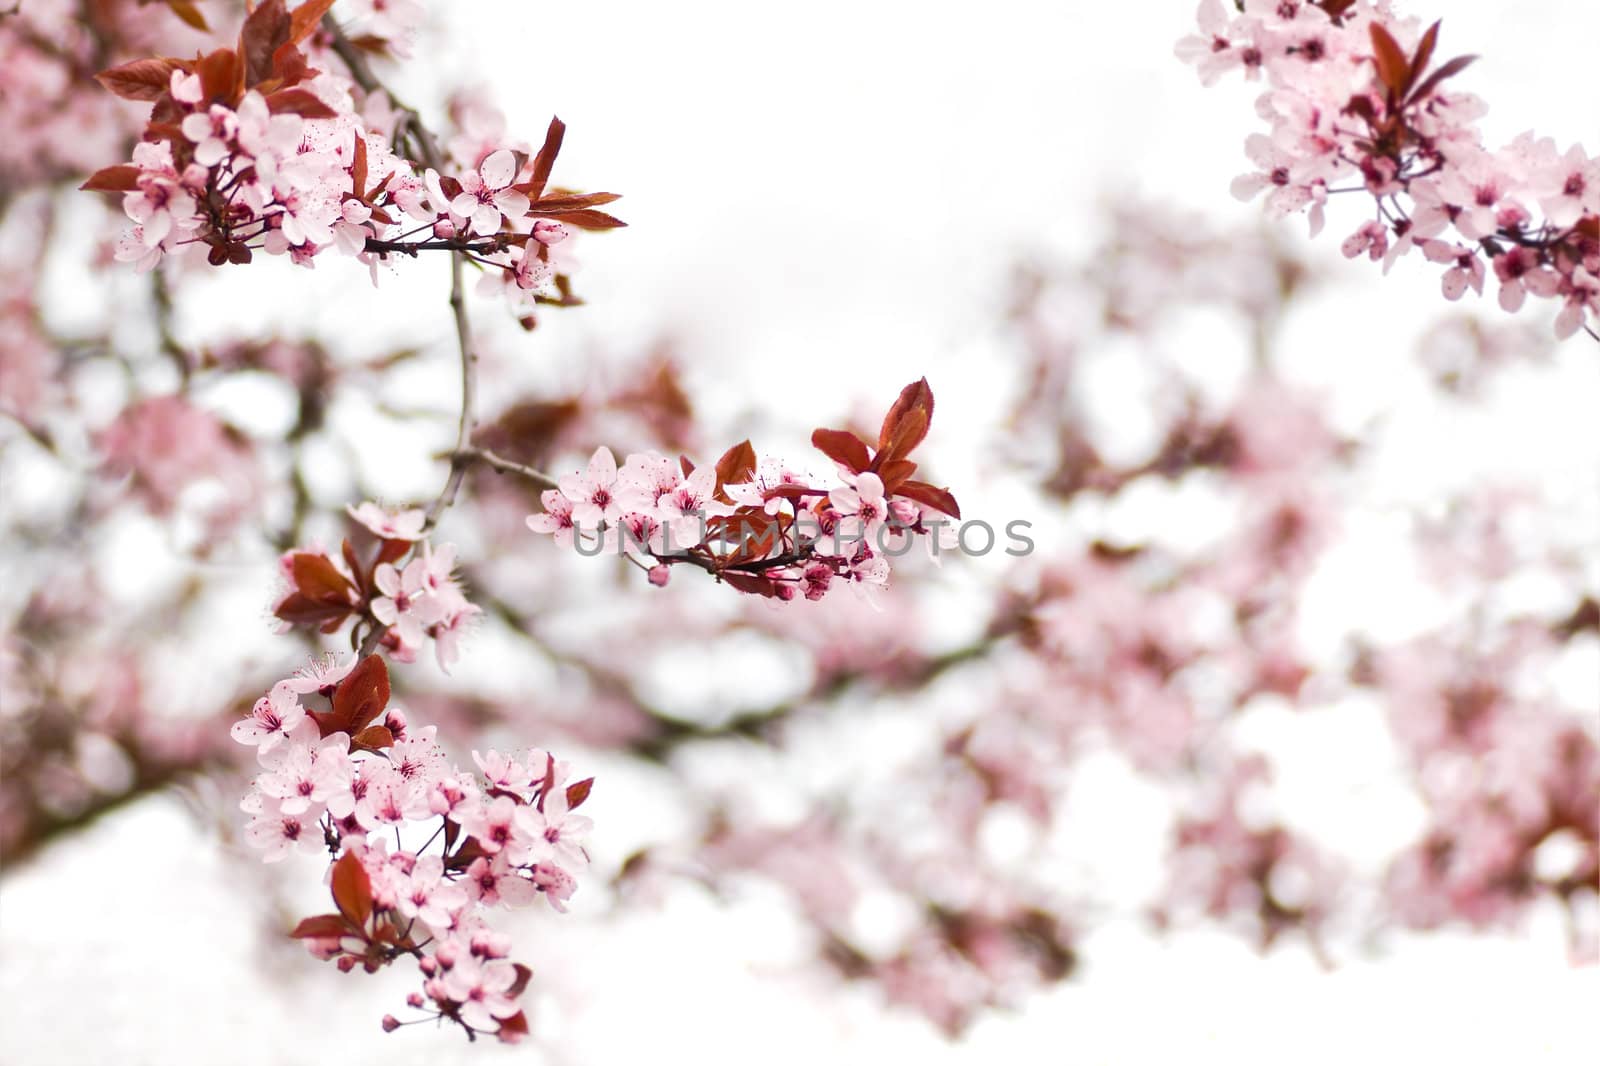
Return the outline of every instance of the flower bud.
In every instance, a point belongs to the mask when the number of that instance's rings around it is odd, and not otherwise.
[[[670,579],[670,567],[665,564],[658,564],[650,569],[648,575],[649,583],[656,587],[665,587]]]
[[[570,234],[568,228],[561,223],[544,219],[535,222],[532,231],[533,238],[543,244],[548,245],[553,245],[565,240]]]
[[[382,1019],[382,1027],[385,1032],[392,1032],[399,1028],[401,1024],[393,1015],[386,1014]]]
[[[456,230],[452,221],[448,218],[441,217],[433,226],[433,234],[435,238],[442,240],[448,240],[456,237]]]

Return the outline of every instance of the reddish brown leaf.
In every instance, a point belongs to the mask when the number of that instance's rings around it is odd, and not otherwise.
[[[392,746],[394,742],[394,737],[389,729],[381,725],[372,725],[363,729],[352,738],[352,744],[362,748],[376,750]]]
[[[1409,103],[1419,103],[1426,100],[1443,81],[1458,74],[1472,64],[1478,57],[1474,55],[1462,55],[1454,58],[1444,64],[1420,83],[1410,96]]]
[[[902,460],[926,437],[928,430],[928,411],[922,408],[914,408],[900,417],[875,459],[875,464],[881,469],[887,464],[897,460]]]
[[[513,963],[516,976],[514,981],[504,994],[513,999],[521,995],[528,985],[532,976],[532,972],[530,968],[520,963]]]
[[[549,217],[583,230],[600,231],[626,227],[627,223],[609,214],[594,210],[579,210],[573,211],[561,210],[550,212],[543,211],[536,205],[528,211],[528,217]]]
[[[369,876],[361,862],[354,853],[347,851],[334,865],[331,877],[331,890],[333,899],[341,914],[358,929],[364,927],[373,912],[373,900]]]
[[[291,557],[291,572],[297,588],[301,594],[316,602],[348,604],[353,601],[354,588],[346,577],[340,573],[326,555],[298,551]]]
[[[569,785],[566,790],[567,801],[569,809],[574,809],[581,805],[589,796],[595,779],[591,777]]]
[[[907,460],[889,460],[879,467],[878,474],[883,483],[886,493],[893,494],[901,484],[908,480],[917,468],[917,464]]]
[[[751,481],[755,476],[757,460],[755,451],[748,439],[728,449],[715,465],[716,474],[715,497],[722,502],[730,502],[723,489],[726,484],[741,484]]]
[[[287,88],[264,97],[269,109],[273,114],[296,114],[309,119],[324,119],[336,117],[336,112],[310,91],[302,88]]]
[[[267,91],[266,86],[271,85],[275,88],[288,87],[309,79],[318,72],[309,67],[304,56],[292,42],[285,42],[273,54],[271,64],[274,77],[261,85],[262,91]]]
[[[195,5],[187,0],[167,0],[167,5],[175,15],[188,25],[203,32],[209,32],[209,27],[202,14]]]
[[[744,592],[772,598],[777,596],[776,586],[772,580],[764,576],[737,572],[725,572],[720,575],[721,579],[734,588]]]
[[[404,555],[414,547],[413,542],[395,539],[384,540],[373,568],[384,563],[392,563]]]
[[[506,1043],[515,1043],[526,1037],[530,1031],[524,1011],[519,1011],[510,1017],[499,1019],[499,1027],[496,1033],[499,1040]]]
[[[355,195],[359,198],[365,199],[367,195],[366,185],[368,173],[368,151],[365,139],[359,131],[354,131],[354,151],[352,169],[352,187]]]
[[[320,21],[333,5],[334,0],[307,0],[290,13],[290,30],[288,39],[290,44],[299,44],[314,33]]]
[[[79,189],[85,191],[122,192],[131,191],[137,188],[137,178],[141,172],[138,167],[126,164],[120,164],[103,168],[95,172]]]
[[[558,117],[553,117],[548,127],[544,142],[533,160],[532,175],[528,183],[518,187],[533,200],[538,200],[543,194],[556,158],[560,150],[564,136],[565,126]]]
[[[1380,81],[1389,89],[1392,97],[1398,97],[1404,90],[1410,76],[1409,61],[1396,40],[1380,22],[1374,20],[1369,27],[1371,41],[1374,49],[1374,60]]]
[[[813,445],[836,462],[842,464],[854,473],[859,473],[869,466],[871,459],[867,445],[854,434],[847,431],[819,428],[812,433],[811,440]]]
[[[1410,62],[1410,81],[1414,82],[1421,73],[1426,70],[1436,46],[1440,27],[1442,21],[1435,21],[1422,36],[1417,49]]]
[[[886,451],[901,422],[911,411],[919,409],[923,411],[923,434],[931,421],[934,409],[934,397],[925,377],[903,388],[881,425],[878,446],[880,452]],[[902,458],[923,438],[919,436],[902,451],[888,457],[893,458]]]
[[[274,612],[277,617],[293,625],[338,627],[352,610],[350,606],[317,601],[308,598],[298,592],[289,594],[278,606]]]
[[[369,655],[358,664],[336,689],[332,700],[333,712],[331,720],[339,731],[355,735],[384,712],[390,696],[390,686],[386,666],[379,655]]]
[[[599,206],[621,199],[621,194],[603,192],[588,194],[576,194],[546,197],[532,203],[529,210],[544,214],[571,212]]]
[[[279,47],[288,42],[291,31],[291,19],[282,0],[265,0],[246,16],[240,35],[238,51],[244,60],[245,87],[251,87],[273,75],[272,58]]]
[[[354,935],[356,931],[352,929],[348,920],[341,914],[324,914],[305,918],[300,921],[289,935],[293,938],[314,938],[319,939],[340,938],[347,935]]]
[[[205,100],[232,102],[237,91],[242,89],[242,68],[237,53],[230,49],[216,49],[199,61],[196,70],[202,81],[202,92]]]
[[[896,491],[896,495],[904,497],[958,519],[960,518],[960,510],[955,498],[946,490],[924,482],[912,480],[901,484]]]
[[[167,58],[147,58],[134,61],[102,71],[95,76],[102,86],[115,95],[125,99],[144,101],[154,101],[168,92],[171,80],[171,72],[183,66],[178,60]]]
[[[355,551],[348,538],[343,538],[341,545],[342,556],[349,570],[355,577],[357,594],[364,596],[366,591],[363,576],[363,571]]]

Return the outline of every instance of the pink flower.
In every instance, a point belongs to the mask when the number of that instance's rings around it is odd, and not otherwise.
[[[289,813],[284,811],[277,799],[253,793],[246,800],[246,811],[254,815],[244,831],[245,840],[252,846],[263,850],[262,861],[270,863],[280,861],[293,850],[314,853],[323,847],[323,836],[316,824],[316,818],[308,813]]]
[[[258,747],[259,753],[271,752],[305,717],[297,695],[286,683],[280,682],[267,695],[256,702],[249,716],[233,725],[229,733],[237,743]]]
[[[1555,325],[1556,337],[1566,339],[1584,327],[1586,314],[1600,316],[1600,280],[1582,266],[1576,266],[1569,279],[1562,283],[1561,292],[1566,301],[1562,311],[1558,314]]]
[[[602,522],[614,522],[621,515],[616,487],[617,469],[613,455],[606,447],[601,447],[594,452],[585,474],[568,475],[559,479],[560,492],[571,504],[572,523],[579,528],[598,529]]]
[[[554,861],[570,865],[587,865],[588,859],[581,842],[594,825],[590,819],[570,812],[565,790],[558,787],[548,791],[544,798],[542,811],[534,806],[521,807],[516,813],[517,829],[530,843],[525,856],[517,855],[524,861]]]
[[[532,868],[532,878],[536,890],[545,894],[553,909],[559,912],[567,912],[566,901],[570,899],[576,888],[576,881],[567,871],[558,866],[540,863]]]
[[[425,587],[427,564],[424,558],[415,558],[401,571],[389,563],[379,565],[374,574],[374,583],[383,595],[374,599],[369,606],[372,614],[381,624],[394,627],[402,644],[412,648],[419,647],[424,637],[424,629],[438,620],[437,600],[427,594]]]
[[[459,811],[456,820],[462,830],[475,838],[486,853],[493,854],[514,843],[517,837],[517,813],[520,808],[516,801],[508,796],[499,796],[491,801],[478,803]]]
[[[470,220],[472,233],[488,235],[498,232],[502,224],[502,217],[513,222],[523,217],[529,209],[529,201],[526,195],[509,188],[515,179],[517,169],[515,157],[509,150],[501,149],[484,158],[477,172],[469,172],[461,178],[462,192],[449,204],[452,214]]]
[[[237,117],[232,110],[219,104],[213,104],[208,111],[192,113],[182,120],[180,127],[184,137],[194,144],[194,160],[207,167],[213,167],[228,154],[230,141],[234,138],[238,128]]]
[[[338,685],[354,667],[356,659],[353,654],[343,657],[331,654],[311,663],[297,672],[295,676],[279,683],[293,692],[302,695],[316,692],[329,698]]]
[[[843,525],[842,536],[850,540],[864,540],[869,547],[876,549],[889,511],[882,480],[879,476],[869,471],[850,478],[854,487],[843,487],[832,490],[829,495],[829,502],[842,518],[852,520]]]
[[[529,529],[536,533],[552,535],[554,542],[561,547],[570,547],[574,537],[573,504],[564,494],[556,490],[545,490],[540,497],[545,509],[543,513],[527,516],[526,523]]]
[[[506,853],[502,851],[491,857],[479,857],[468,867],[464,881],[466,892],[482,907],[507,906],[521,906],[532,900],[538,890],[532,880],[523,876],[510,863]]]
[[[386,511],[375,503],[368,501],[354,507],[347,505],[346,510],[350,517],[383,539],[414,541],[422,539],[425,516],[423,511],[416,509]]]
[[[1559,227],[1572,226],[1581,216],[1600,214],[1600,159],[1590,159],[1581,145],[1574,145],[1566,154],[1546,165],[1538,174],[1533,184],[1541,207],[1552,224]]]
[[[705,531],[706,519],[727,512],[727,508],[712,499],[716,484],[716,469],[703,465],[659,499],[657,512],[670,530],[673,547],[678,549],[693,547],[699,544]]]
[[[466,888],[445,879],[443,860],[436,854],[419,859],[398,894],[397,908],[402,915],[409,918],[414,917],[436,930],[448,929],[460,913],[471,901]]]
[[[512,963],[501,961],[485,962],[470,955],[458,960],[443,978],[443,987],[450,999],[460,1004],[459,1013],[463,1022],[476,1030],[491,1030],[497,1027],[498,1019],[510,1017],[520,1009],[515,1001],[507,994],[516,980],[516,972]]]

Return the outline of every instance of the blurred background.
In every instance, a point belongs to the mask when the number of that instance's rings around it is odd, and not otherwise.
[[[397,701],[456,748],[545,746],[594,776],[592,864],[565,916],[538,907],[505,923],[535,972],[529,1045],[467,1045],[456,1031],[378,1031],[414,983],[410,972],[342,976],[282,936],[298,916],[325,908],[319,858],[263,867],[239,838],[246,764],[226,725],[311,650],[270,623],[280,550],[343,536],[345,502],[431,500],[455,431],[456,376],[444,261],[410,263],[378,286],[347,260],[136,275],[108,257],[120,215],[74,185],[123,154],[143,115],[82,81],[79,17],[111,5],[24,2],[0,23],[0,213],[0,612],[0,1016],[8,1060],[33,1063],[298,1062],[331,1049],[351,1062],[762,1060],[1068,1061],[1442,1059],[1574,1063],[1592,1053],[1600,626],[1600,361],[1584,336],[1557,346],[1541,313],[1441,300],[1436,267],[1412,255],[1387,276],[1337,253],[1361,209],[1336,203],[1318,240],[1227,195],[1254,123],[1254,85],[1201,88],[1172,45],[1194,27],[1192,3],[927,5],[433,3],[408,61],[380,68],[408,103],[474,131],[494,123],[464,101],[497,104],[507,140],[537,143],[552,113],[568,125],[557,181],[618,192],[627,229],[576,240],[581,307],[549,311],[528,334],[494,300],[475,301],[488,444],[545,470],[574,471],[597,444],[714,457],[746,436],[762,451],[803,456],[816,425],[873,425],[903,384],[927,376],[938,410],[920,459],[972,519],[1030,522],[1035,552],[907,563],[880,612],[848,595],[777,606],[677,573],[667,589],[526,532],[537,494],[483,471],[442,525],[487,616],[448,677],[427,660],[397,672]],[[1489,102],[1488,143],[1534,128],[1561,144],[1600,144],[1586,78],[1600,11],[1553,1],[1405,9],[1444,22],[1442,49],[1483,55],[1464,79]],[[222,433],[208,461],[156,470],[106,453],[128,407],[179,392]],[[205,41],[159,6],[132,8],[126,40],[185,55]],[[359,30],[372,5],[340,0],[333,13]],[[36,102],[55,95],[63,128],[44,129]],[[218,27],[238,12],[201,2]]]

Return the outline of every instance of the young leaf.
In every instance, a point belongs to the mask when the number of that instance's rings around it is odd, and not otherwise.
[[[325,555],[303,552],[298,552],[291,557],[291,572],[297,588],[302,595],[319,602],[349,604],[354,589],[348,580],[339,572]]]
[[[1412,93],[1408,103],[1418,103],[1427,99],[1443,81],[1459,73],[1476,60],[1477,55],[1463,55],[1450,60],[1421,82]]]
[[[742,484],[750,481],[755,477],[757,461],[755,452],[748,439],[729,449],[718,461],[715,468],[716,472],[715,497],[724,503],[730,501],[723,489],[726,484]]]
[[[919,409],[923,411],[922,435],[918,435],[901,451],[890,456],[892,458],[903,458],[922,438],[931,422],[934,409],[933,395],[925,377],[904,388],[886,415],[881,427],[878,445],[880,452],[886,451],[900,424],[911,411]]]
[[[390,686],[386,666],[379,655],[369,655],[358,664],[336,689],[332,700],[333,712],[331,720],[337,730],[355,735],[380,715],[386,707],[390,696]]]
[[[363,865],[354,853],[347,851],[334,865],[331,878],[331,890],[333,899],[341,914],[358,928],[364,927],[373,910],[373,901],[370,879]]]
[[[1374,50],[1374,60],[1380,81],[1388,88],[1392,99],[1397,98],[1404,90],[1410,76],[1409,61],[1396,40],[1380,22],[1375,21],[1370,24],[1369,31]]]
[[[564,136],[565,126],[558,117],[552,117],[543,144],[534,158],[531,178],[527,184],[517,187],[533,200],[538,200],[543,194],[556,158],[560,150]]]
[[[843,465],[855,473],[859,473],[869,466],[871,459],[867,446],[859,437],[847,431],[818,428],[813,433],[811,439],[813,445],[834,461]]]
[[[290,13],[289,43],[298,45],[312,35],[323,17],[333,5],[336,0],[307,0]]]
[[[340,938],[354,933],[348,920],[341,914],[325,914],[305,918],[300,921],[289,935],[293,938],[308,938],[325,939]]]
[[[273,75],[272,58],[280,46],[288,42],[291,31],[291,20],[282,0],[265,0],[246,16],[240,35],[238,51],[244,62],[245,86],[251,87]]]
[[[134,61],[102,71],[94,76],[102,86],[115,95],[124,99],[152,102],[166,94],[170,85],[172,72],[183,65],[178,60],[167,58],[147,58]]]
[[[592,789],[594,778],[590,777],[567,786],[566,793],[569,810],[578,808],[588,798]]]
[[[176,16],[192,28],[208,33],[210,29],[203,15],[194,4],[186,0],[166,0],[167,5]]]
[[[905,482],[898,487],[895,494],[904,497],[958,519],[960,518],[960,510],[955,498],[946,490],[924,482],[912,480]]]
[[[141,172],[138,167],[126,163],[103,168],[95,172],[79,189],[85,191],[122,192],[131,191],[137,188],[137,178]]]
[[[1414,82],[1421,73],[1426,70],[1436,46],[1442,20],[1436,20],[1423,35],[1410,63],[1410,81]]]
[[[324,119],[336,117],[336,112],[310,91],[302,88],[286,88],[273,93],[264,98],[270,112],[274,114],[296,114],[309,119]]]

